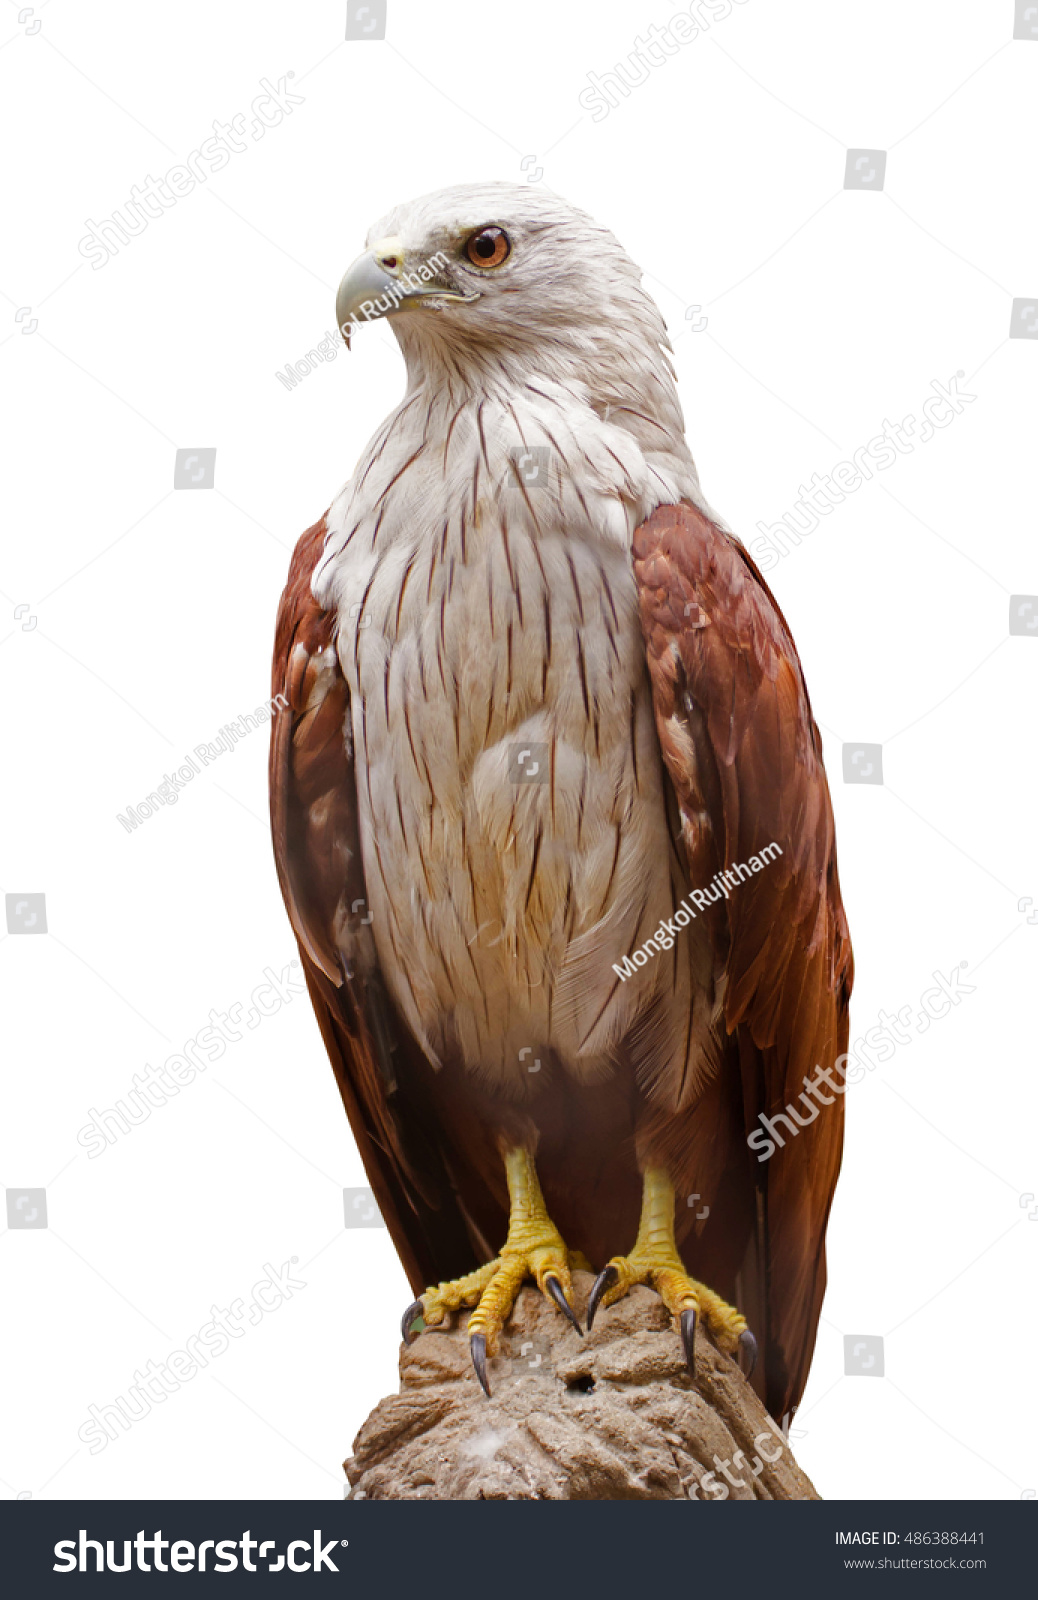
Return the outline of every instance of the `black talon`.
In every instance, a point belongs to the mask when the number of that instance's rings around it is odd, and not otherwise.
[[[486,1366],[486,1337],[478,1332],[470,1336],[470,1351],[476,1375],[487,1398],[492,1398],[488,1380]]]
[[[748,1353],[749,1365],[745,1375],[748,1379],[752,1377],[756,1365],[758,1354],[758,1347],[755,1335],[747,1328],[739,1337],[740,1357],[743,1351]]]
[[[680,1323],[680,1330],[686,1363],[691,1375],[695,1377],[695,1358],[694,1351],[696,1322],[697,1314],[695,1309],[687,1308],[681,1312]]]
[[[412,1325],[419,1315],[424,1315],[424,1307],[422,1299],[417,1299],[407,1308],[401,1320],[401,1335],[405,1344],[409,1346],[418,1335],[412,1331]]]
[[[583,1337],[583,1331],[578,1318],[568,1300],[558,1277],[553,1274],[548,1274],[544,1281],[544,1286],[556,1304],[568,1319],[579,1334]]]
[[[617,1268],[610,1263],[599,1274],[593,1286],[588,1302],[586,1314],[587,1330],[591,1331],[596,1314],[604,1294],[618,1281],[619,1274]]]

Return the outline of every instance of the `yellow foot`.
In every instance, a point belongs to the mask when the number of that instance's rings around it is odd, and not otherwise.
[[[468,1324],[471,1354],[477,1376],[488,1398],[490,1394],[486,1368],[487,1359],[496,1353],[498,1338],[525,1278],[532,1276],[541,1292],[551,1297],[579,1333],[583,1332],[572,1306],[571,1268],[587,1269],[586,1259],[578,1252],[570,1252],[547,1212],[531,1154],[520,1147],[506,1153],[505,1161],[510,1200],[508,1237],[498,1257],[463,1277],[426,1290],[404,1313],[401,1331],[406,1344],[413,1340],[412,1325],[420,1314],[428,1328],[441,1325],[450,1312],[474,1305]]]
[[[664,1169],[648,1168],[644,1177],[642,1213],[636,1243],[629,1255],[613,1257],[596,1279],[587,1306],[587,1325],[590,1332],[599,1307],[615,1304],[636,1285],[645,1284],[654,1289],[678,1321],[688,1369],[694,1373],[694,1342],[697,1317],[701,1317],[721,1351],[735,1359],[744,1354],[752,1374],[758,1348],[743,1316],[707,1287],[688,1276],[676,1246],[673,1227],[674,1193],[670,1180]]]

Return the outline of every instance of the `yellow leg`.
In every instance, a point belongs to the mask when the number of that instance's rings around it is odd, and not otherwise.
[[[641,1217],[635,1245],[629,1255],[613,1257],[597,1279],[589,1299],[587,1317],[589,1331],[600,1306],[609,1306],[622,1298],[636,1284],[646,1284],[656,1290],[671,1313],[678,1318],[687,1361],[691,1371],[694,1365],[694,1335],[697,1316],[701,1316],[721,1350],[733,1357],[746,1350],[752,1366],[757,1345],[741,1314],[704,1285],[688,1276],[674,1240],[674,1187],[665,1169],[649,1167],[644,1173]]]
[[[541,1291],[552,1298],[579,1332],[583,1331],[572,1308],[571,1267],[586,1268],[587,1263],[579,1253],[570,1253],[548,1213],[530,1151],[515,1147],[504,1154],[510,1206],[507,1240],[497,1258],[463,1277],[428,1289],[404,1314],[402,1330],[405,1341],[410,1342],[412,1324],[420,1313],[428,1327],[441,1325],[448,1313],[466,1306],[476,1306],[467,1324],[476,1374],[488,1397],[490,1392],[486,1372],[486,1359],[496,1353],[498,1338],[525,1278],[532,1277]]]

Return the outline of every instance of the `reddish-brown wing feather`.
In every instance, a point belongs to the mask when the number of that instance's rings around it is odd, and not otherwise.
[[[296,547],[278,614],[271,691],[288,699],[273,722],[270,758],[270,803],[275,860],[284,899],[298,942],[312,1002],[371,1188],[415,1293],[441,1279],[471,1269],[474,1247],[445,1166],[425,1097],[428,1074],[381,984],[373,940],[364,922],[366,893],[360,847],[347,687],[337,660],[334,615],[319,608],[311,592],[311,575],[324,546],[324,519],[305,532]]]
[[[731,1039],[730,1070],[741,1072],[743,1117],[728,1158],[732,1171],[748,1171],[744,1140],[760,1126],[758,1119],[794,1102],[807,1122],[813,1097],[798,1100],[816,1066],[830,1067],[846,1047],[853,960],[837,875],[833,819],[818,734],[792,637],[762,577],[743,548],[690,505],[659,508],[635,535],[634,563],[661,747],[680,810],[694,886],[706,887],[711,871],[747,861],[775,841],[783,854],[733,891],[716,926],[719,964],[726,975],[725,1020]],[[767,1400],[776,1416],[793,1409],[805,1385],[825,1286],[824,1236],[842,1152],[843,1099],[837,1096],[815,1118],[764,1162],[755,1160],[757,1315],[763,1317]]]

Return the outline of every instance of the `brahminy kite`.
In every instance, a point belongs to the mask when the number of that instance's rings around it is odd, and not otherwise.
[[[350,480],[296,546],[277,621],[272,690],[289,701],[272,725],[271,802],[276,865],[315,1011],[372,1190],[417,1298],[404,1316],[404,1339],[466,1307],[471,1354],[481,1384],[522,1282],[529,1277],[579,1329],[571,1271],[598,1270],[586,1322],[641,1283],[657,1291],[672,1314],[693,1371],[697,1316],[720,1350],[748,1367],[774,1416],[790,1414],[805,1385],[825,1283],[824,1237],[842,1152],[843,1095],[802,1096],[808,1074],[830,1071],[847,1045],[852,963],[821,744],[791,633],[756,564],[704,499],[686,439],[665,325],[633,262],[606,228],[544,188],[480,183],[450,188],[397,207],[375,226],[339,288],[336,319],[345,336],[379,316],[389,321],[406,362],[406,394],[363,451]],[[760,1123],[799,1099],[806,1111],[761,1150]]]

